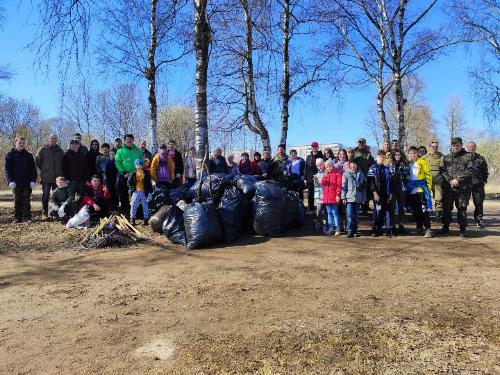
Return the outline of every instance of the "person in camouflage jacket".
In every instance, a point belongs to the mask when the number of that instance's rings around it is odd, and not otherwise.
[[[438,220],[442,217],[442,189],[441,185],[442,181],[440,179],[439,170],[442,165],[444,156],[439,150],[439,145],[437,141],[431,141],[430,146],[432,151],[428,153],[422,157],[429,165],[432,175],[433,182],[432,183],[432,195],[434,199],[435,206],[435,210]]]
[[[478,227],[483,227],[483,205],[485,197],[485,185],[487,182],[489,174],[488,170],[488,166],[485,158],[476,152],[477,146],[475,142],[469,142],[467,145],[467,149],[471,156],[474,167],[472,177],[472,184],[471,188],[473,203],[475,207],[474,214],[474,218]]]

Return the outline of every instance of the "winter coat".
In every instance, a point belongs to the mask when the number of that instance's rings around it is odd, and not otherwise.
[[[127,183],[129,194],[132,195],[136,190],[136,170],[129,175],[129,177]],[[152,184],[150,175],[144,171],[144,193],[147,197],[153,190]]]
[[[233,162],[232,165],[230,164],[227,165],[228,170],[228,174],[229,174],[232,176],[239,176],[240,174],[239,168],[237,164]]]
[[[316,159],[321,158],[319,159],[323,159],[323,155],[321,151],[319,151],[315,154],[314,155],[312,150],[309,155],[307,157],[305,163],[305,177],[308,182],[312,182],[313,180],[313,176],[318,173],[318,170],[316,166]]]
[[[472,160],[472,155],[462,148],[462,150],[455,154],[453,153],[444,156],[443,160],[443,164],[440,168],[439,174],[442,178],[442,187],[447,190],[451,190],[455,192],[469,192],[471,189],[472,177],[474,168],[474,164]],[[449,182],[456,178],[459,183],[459,187],[452,188]]]
[[[5,174],[8,183],[15,182],[17,186],[29,186],[31,182],[36,182],[37,178],[37,172],[33,155],[26,150],[19,151],[14,148],[6,154],[5,160]]]
[[[381,189],[380,172],[383,171],[384,173],[386,185],[386,193],[388,198],[391,194],[390,185],[390,168],[384,165],[380,165],[375,163],[368,169],[367,179],[368,187],[371,193],[378,192],[376,193],[384,195]]]
[[[80,152],[75,152],[70,149],[64,154],[62,167],[64,176],[67,180],[75,180],[86,181],[88,177],[88,165],[86,155]]]
[[[323,204],[339,204],[341,195],[342,183],[342,177],[343,173],[337,170],[333,170],[333,171],[329,173],[325,173],[321,181],[321,185],[323,186]],[[339,201],[336,201],[338,197]]]
[[[68,186],[66,186],[62,188],[56,188],[52,193],[49,200],[49,210],[58,210],[62,204],[69,204],[73,201],[74,197],[71,194]]]
[[[93,150],[90,150],[90,151],[86,153],[86,155],[88,166],[87,173],[88,171],[88,180],[92,176],[96,174],[97,174],[96,162],[97,158],[101,155],[100,152],[97,152]]]
[[[111,195],[109,191],[104,192],[104,184],[100,183],[97,190],[94,190],[91,182],[88,182],[85,187],[83,197],[83,202],[88,205],[91,206],[96,203],[98,204],[99,201],[107,200],[111,199]]]
[[[399,163],[393,162],[389,165],[390,171],[390,176],[391,192],[402,191],[400,190],[405,190],[405,185],[409,177],[409,171],[408,164],[404,161],[400,161]]]
[[[367,147],[366,147],[362,150],[357,147],[354,150],[354,157],[355,159],[358,163],[359,168],[363,173],[367,174],[369,167],[374,163],[374,159],[371,154]]]
[[[64,155],[64,150],[57,144],[53,146],[46,145],[40,148],[37,153],[35,160],[36,164],[40,171],[41,183],[55,183],[56,178],[63,175],[62,166],[62,162]]]
[[[134,144],[129,148],[124,144],[117,152],[115,158],[115,164],[117,169],[120,174],[129,174],[135,171],[135,160],[140,160],[144,162],[143,151]]]
[[[261,174],[265,174],[270,172],[271,166],[271,160],[269,159],[266,160],[262,159],[258,162]]]
[[[228,172],[228,168],[227,163],[225,157],[221,155],[222,156],[212,156],[209,161],[209,166],[208,164],[210,174],[215,173],[220,173],[227,174]]]
[[[324,172],[322,172],[318,171],[315,175],[316,179],[313,178],[314,184],[314,201],[316,205],[319,204],[323,203],[323,187],[321,184],[322,179],[324,175]]]
[[[261,175],[261,172],[259,164],[260,163],[255,160],[254,160],[250,163],[252,163],[252,175]]]
[[[249,160],[245,160],[247,161],[240,160],[238,164],[239,173],[242,175],[252,175],[252,162]]]
[[[357,173],[352,170],[347,170],[343,173],[342,182],[342,186],[341,199],[345,200],[349,203],[363,203],[366,199],[366,184],[367,182],[366,177],[362,171],[358,169]]]
[[[180,152],[176,150],[175,151],[175,155],[173,159],[175,166],[175,175],[180,174],[178,175],[183,176],[184,172],[184,165],[182,156]]]
[[[184,174],[185,178],[196,178],[196,168],[197,162],[196,158],[190,155],[186,157],[185,164],[185,169]]]
[[[487,163],[484,157],[477,153],[472,154],[472,161],[474,168],[472,172],[472,185],[479,184],[486,184],[489,176],[488,167]]]
[[[96,164],[96,173],[99,175],[104,176],[105,172],[106,165],[109,160],[110,160],[109,156],[101,154],[97,156],[95,166]]]
[[[284,173],[286,170],[286,164],[288,160],[288,155],[284,154],[283,156],[276,155],[276,156],[272,158],[270,170],[269,172],[270,176],[267,176],[273,179],[278,181],[283,180],[285,176]]]
[[[114,161],[114,160],[109,159],[111,160],[108,160],[104,169],[104,176],[103,181],[110,191],[116,191],[119,177],[119,174]]]
[[[162,158],[159,153],[154,156],[151,165],[151,175],[152,179],[156,182],[161,181],[170,183],[175,180],[175,164],[173,160],[165,154]]]

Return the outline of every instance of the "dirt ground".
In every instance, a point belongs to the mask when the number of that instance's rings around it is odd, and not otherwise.
[[[10,210],[5,199],[0,205],[0,373],[5,374],[500,374],[500,199],[486,202],[487,229],[471,228],[469,238],[457,239],[457,228],[453,226],[453,235],[425,240],[421,237],[367,238],[352,239],[315,236],[306,231],[289,233],[287,237],[271,239],[248,235],[232,246],[193,251],[188,256],[183,248],[171,244],[162,236],[144,230],[152,239],[150,243],[135,247],[87,251],[77,249],[84,231],[66,229],[55,223],[9,224]]]

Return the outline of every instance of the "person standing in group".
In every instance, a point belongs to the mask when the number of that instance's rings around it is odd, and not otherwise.
[[[65,152],[63,159],[62,166],[63,174],[67,181],[69,181],[68,185],[71,196],[74,201],[78,201],[83,195],[83,189],[88,177],[88,166],[86,154],[80,151],[80,144],[78,140],[72,140],[70,143],[70,149]]]
[[[253,156],[252,165],[252,175],[256,176],[260,176],[261,174],[259,163],[261,159],[261,155],[259,152],[255,152]]]
[[[316,163],[317,173],[313,176],[314,188],[314,204],[316,208],[315,215],[314,226],[314,230],[317,232],[323,233],[324,227],[327,228],[328,223],[327,220],[326,207],[323,203],[323,187],[321,183],[325,172],[325,161],[321,158],[316,158],[315,163]]]
[[[176,148],[176,142],[173,140],[169,140],[168,145],[168,156],[174,161],[175,169],[175,174],[173,180],[173,185],[177,187],[183,184],[184,166],[183,159],[181,154]]]
[[[42,220],[48,220],[48,215],[50,194],[51,190],[54,191],[57,187],[56,182],[56,178],[63,175],[62,164],[64,153],[63,149],[58,144],[58,138],[55,134],[51,134],[46,145],[42,146],[38,151],[36,155],[35,162],[40,171],[40,182],[42,186]]]
[[[366,144],[366,138],[358,138],[358,146],[354,150],[354,157],[358,164],[359,169],[368,177],[368,169],[374,164],[374,160]],[[362,206],[362,213],[367,214],[369,207],[369,200],[371,200],[371,193],[368,189],[366,196],[366,200]],[[385,151],[384,153],[384,161],[385,159]]]
[[[409,158],[410,162],[409,169],[410,174],[406,184],[406,186],[408,193],[408,198],[417,226],[417,234],[420,234],[424,233],[425,238],[432,238],[431,224],[429,216],[429,210],[432,210],[432,204],[430,191],[432,190],[432,174],[429,166],[426,160],[419,156],[417,147],[413,146],[409,148]]]
[[[427,154],[427,150],[425,146],[419,146],[417,149],[417,153],[419,157],[423,157]]]
[[[262,158],[259,162],[259,165],[261,174],[261,178],[266,179],[268,178],[270,173],[272,160],[271,159],[271,154],[268,150],[264,150],[262,154]]]
[[[109,158],[104,169],[103,177],[103,181],[111,195],[110,206],[112,212],[117,212],[119,204],[119,196],[118,192],[119,190],[120,174],[117,169],[115,163],[116,150],[112,149],[109,152]]]
[[[185,167],[184,176],[187,182],[191,185],[195,183],[196,179],[196,168],[197,162],[196,155],[196,151],[195,147],[191,147],[187,156],[185,160]]]
[[[135,162],[135,170],[130,175],[127,182],[130,196],[131,194],[131,200],[130,217],[132,225],[136,225],[135,219],[138,207],[142,204],[143,210],[143,225],[148,225],[149,219],[148,197],[152,192],[152,186],[151,179],[148,173],[143,170],[143,160],[137,159]]]
[[[349,164],[347,152],[345,149],[340,149],[337,154],[337,159],[334,165],[336,169],[337,169],[342,172],[344,172],[349,169]]]
[[[385,153],[384,165],[388,166],[391,164],[393,157],[393,152],[391,148],[391,143],[388,141],[384,141],[382,147],[382,148]]]
[[[439,144],[437,141],[433,141],[430,143],[431,151],[422,157],[429,165],[431,172],[433,181],[432,182],[432,193],[434,200],[434,207],[436,215],[436,221],[439,222],[441,221],[442,213],[442,188],[441,186],[442,182],[440,178],[439,170],[443,163],[444,156],[439,150]]]
[[[240,160],[238,164],[239,174],[244,175],[252,175],[252,164],[250,160],[249,159],[249,154],[246,152],[242,152]]]
[[[405,234],[407,229],[404,227],[405,211],[407,193],[405,185],[409,177],[409,168],[407,163],[400,150],[394,150],[392,157],[392,161],[389,166],[390,170],[390,189],[393,197],[389,203],[390,217],[392,228],[392,232],[394,235]]]
[[[227,173],[231,175],[232,176],[238,176],[240,173],[238,164],[234,161],[235,156],[232,153],[228,155],[227,160]]]
[[[304,198],[303,192],[304,188],[303,184],[304,180],[305,163],[304,159],[298,156],[296,150],[292,149],[290,152],[290,156],[285,165],[287,176],[289,181],[289,185],[290,189],[298,193],[300,199],[303,200]]]
[[[116,137],[114,140],[114,147],[116,150],[116,151],[120,149],[123,145],[122,139],[120,137]]]
[[[101,146],[101,153],[97,156],[96,161],[96,174],[100,175],[103,179],[104,181],[104,176],[106,165],[110,158],[109,155],[110,149],[110,145],[107,143],[102,143]]]
[[[13,224],[24,221],[30,223],[32,219],[31,214],[31,205],[30,203],[32,191],[36,184],[37,176],[37,172],[35,162],[33,155],[26,150],[26,142],[25,138],[16,138],[15,143],[15,147],[10,150],[6,155],[5,160],[5,174],[8,185],[13,190],[14,200],[14,207],[15,211]]]
[[[331,148],[326,148],[324,149],[323,158],[325,162],[329,160],[333,161],[334,163],[336,162],[333,151]]]
[[[151,174],[151,164],[153,159],[153,155],[147,148],[147,141],[143,139],[140,143],[140,148],[143,153],[144,161],[144,170]]]
[[[475,142],[469,142],[467,145],[467,150],[471,155],[473,166],[474,166],[472,174],[472,184],[471,188],[473,203],[475,207],[474,212],[474,219],[477,226],[481,228],[484,226],[483,215],[483,205],[485,197],[485,185],[487,182],[489,174],[487,162],[484,157],[477,153],[477,146]]]
[[[351,238],[354,237],[359,237],[358,229],[360,206],[365,199],[366,189],[366,176],[359,170],[356,159],[349,162],[349,169],[344,171],[342,179],[342,186],[341,199],[346,207],[346,227],[347,237]]]
[[[451,139],[452,152],[443,158],[443,164],[440,169],[440,174],[443,178],[442,182],[443,194],[442,200],[443,212],[442,220],[443,226],[439,234],[448,234],[452,218],[453,204],[457,209],[457,219],[460,229],[460,237],[466,237],[467,217],[467,208],[471,193],[471,187],[474,165],[472,159],[472,155],[466,151],[463,147],[462,139],[458,136]]]
[[[226,174],[229,172],[228,167],[228,165],[224,156],[222,156],[222,152],[221,148],[216,148],[213,155],[210,159],[208,165],[209,172],[210,174],[215,173],[221,173]]]
[[[319,151],[319,143],[315,141],[311,143],[311,152],[307,155],[305,165],[305,175],[306,185],[308,193],[308,209],[310,213],[314,212],[315,192],[315,182],[314,177],[318,172],[316,161],[319,159],[323,159],[323,155],[321,151]]]
[[[131,133],[124,136],[125,143],[117,152],[115,159],[115,166],[119,173],[118,193],[120,202],[121,210],[123,214],[128,215],[130,210],[129,198],[127,181],[131,173],[135,171],[135,161],[138,160],[144,162],[143,152],[134,143],[134,137]]]
[[[285,152],[285,144],[280,144],[277,148],[277,154],[272,158],[270,170],[267,176],[283,185],[287,185],[287,178],[285,175],[286,170],[285,168],[288,160],[288,156]]]
[[[78,141],[80,145],[78,151],[79,152],[85,154],[88,152],[88,148],[87,147],[83,145],[82,141],[82,137],[81,133],[75,133],[73,137],[73,141],[74,140]]]
[[[334,168],[334,162],[330,159],[325,162],[326,171],[321,181],[321,185],[323,186],[323,204],[325,204],[327,212],[329,228],[326,234],[330,235],[335,233],[335,237],[341,235],[340,226],[339,204],[341,203],[342,177],[342,172],[341,172]]]
[[[352,147],[348,147],[346,150],[347,157],[347,161],[350,162],[355,159],[354,154],[354,149]],[[359,170],[359,165],[358,168]]]
[[[382,233],[383,228],[388,210],[388,204],[391,199],[390,180],[390,168],[384,165],[385,155],[385,151],[379,150],[376,156],[376,162],[369,168],[367,176],[369,191],[372,195],[374,204],[372,227],[372,236],[376,237],[382,234],[392,235],[392,231],[389,227],[386,233]],[[356,161],[363,160],[367,160],[363,157],[361,158],[357,158]]]
[[[99,143],[97,140],[93,139],[90,144],[90,149],[86,154],[86,155],[88,166],[87,170],[88,176],[87,180],[90,180],[91,176],[95,175],[97,172],[96,163],[97,159],[100,155],[99,148]]]
[[[150,174],[152,179],[157,185],[166,187],[171,189],[175,180],[175,166],[174,162],[168,155],[167,147],[165,144],[161,144],[158,153],[154,156],[151,165]]]

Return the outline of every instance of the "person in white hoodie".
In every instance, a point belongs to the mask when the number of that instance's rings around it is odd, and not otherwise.
[[[327,222],[326,208],[323,204],[323,187],[321,183],[325,170],[325,161],[321,158],[317,158],[315,162],[318,172],[313,176],[314,186],[314,204],[316,207],[315,217],[314,224],[314,228],[316,232],[323,232],[324,227],[327,228]]]
[[[359,169],[357,161],[353,159],[349,163],[349,169],[344,171],[342,179],[342,185],[341,198],[346,208],[346,227],[347,237],[351,238],[354,237],[359,237],[358,229],[360,205],[366,200],[366,177],[363,172]]]

